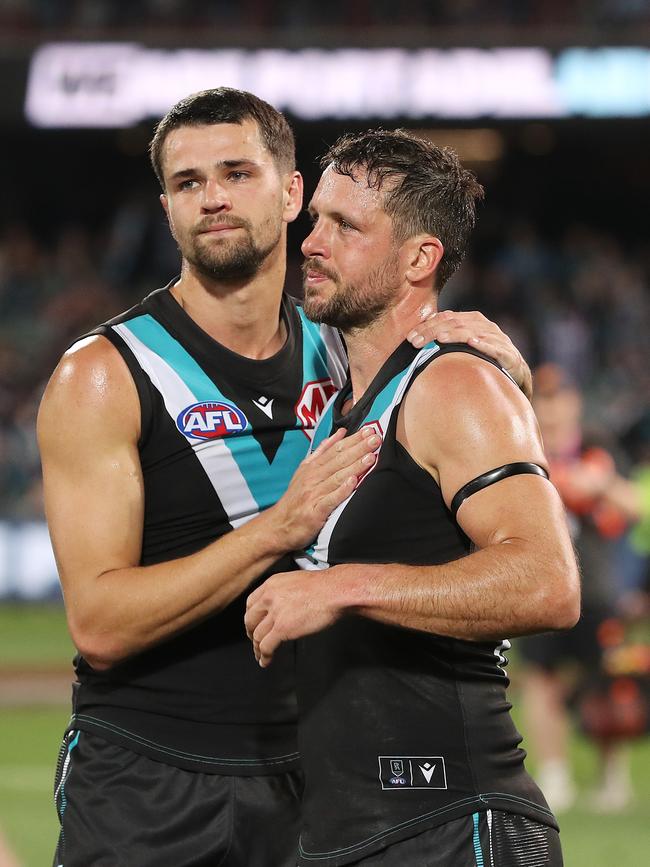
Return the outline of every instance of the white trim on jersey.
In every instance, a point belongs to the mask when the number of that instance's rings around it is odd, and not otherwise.
[[[327,325],[321,325],[320,330],[320,334],[327,351],[327,365],[330,376],[335,387],[340,390],[346,382],[348,373],[348,363],[347,356],[340,333],[337,329]]]
[[[319,534],[311,552],[311,556],[298,555],[293,559],[301,569],[312,571],[329,567],[329,546],[332,534],[341,515],[356,492],[357,489],[331,513]],[[439,351],[439,345],[429,348],[424,348],[420,351],[404,374],[389,404],[378,419],[368,417],[368,421],[379,421],[382,431],[386,431],[393,411],[396,405],[400,403],[416,369],[426,362]],[[321,418],[327,418],[325,410]],[[383,441],[377,453],[377,456],[383,446]]]
[[[224,509],[233,528],[240,526],[259,514],[259,508],[237,463],[223,439],[214,439],[194,445],[194,453],[204,470]],[[182,379],[168,363],[136,337],[126,323],[112,326],[129,347],[163,399],[167,410],[174,423],[182,410],[201,399],[190,390]]]

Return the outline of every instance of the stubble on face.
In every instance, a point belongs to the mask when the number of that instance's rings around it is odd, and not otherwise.
[[[369,271],[363,283],[345,283],[335,271],[322,263],[318,258],[307,258],[302,267],[304,277],[309,271],[324,274],[336,287],[327,297],[322,297],[318,288],[310,287],[305,279],[304,288],[303,309],[310,320],[335,327],[344,332],[365,328],[378,320],[394,304],[399,287],[397,254],[393,253],[375,268]]]
[[[282,222],[270,216],[265,219],[256,234],[252,222],[243,218],[218,217],[210,216],[203,219],[190,232],[186,241],[177,240],[181,254],[200,274],[212,280],[225,283],[236,282],[252,279],[259,271],[263,263],[280,242]],[[217,226],[226,226],[242,230],[227,237],[219,237],[219,233],[211,233],[209,229]]]

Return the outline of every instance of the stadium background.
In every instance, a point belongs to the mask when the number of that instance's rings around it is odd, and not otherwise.
[[[259,49],[290,52],[292,57],[313,48],[313,61],[345,48],[348,76],[355,76],[355,63],[373,63],[363,52],[400,49],[407,60],[434,48],[437,57],[460,63],[459,48],[470,51],[469,60],[496,56],[501,49],[542,50],[553,63],[579,48],[586,69],[579,71],[584,104],[546,112],[527,104],[525,85],[504,73],[493,87],[496,104],[515,105],[509,112],[476,107],[466,66],[450,64],[453,75],[424,79],[433,107],[420,114],[406,103],[382,118],[381,95],[357,88],[342,72],[337,85],[341,89],[340,110],[330,88],[328,116],[319,116],[320,83],[305,78],[305,111],[286,111],[296,131],[299,165],[311,192],[318,176],[317,156],[342,132],[379,124],[420,130],[438,142],[454,146],[477,173],[488,191],[471,255],[442,297],[442,306],[481,310],[498,321],[533,364],[552,360],[567,369],[584,392],[588,422],[612,443],[626,473],[650,461],[650,3],[647,0],[402,0],[397,9],[387,2],[197,2],[191,0],[5,0],[0,3],[0,867],[33,867],[48,863],[56,831],[50,793],[52,769],[67,710],[71,652],[45,530],[33,423],[43,386],[61,351],[75,336],[166,282],[177,272],[178,257],[160,210],[156,183],[145,152],[155,118],[145,112],[123,123],[93,111],[107,81],[97,74],[85,100],[77,98],[88,82],[70,75],[61,90],[77,113],[65,119],[66,101],[56,102],[47,74],[37,79],[37,61],[47,44],[73,52],[81,46],[137,46],[168,63],[179,49],[199,49],[203,59],[240,49],[245,64]],[[620,816],[595,816],[577,807],[562,818],[567,866],[609,867],[647,864],[650,819],[650,748],[645,740],[633,744],[634,803]],[[594,773],[591,745],[576,733],[574,756],[580,785],[589,787]],[[289,289],[299,293],[299,242],[307,231],[302,218],[290,229]],[[621,591],[647,581],[647,560],[632,557],[633,566],[620,566]],[[153,85],[158,101],[167,104],[164,78]],[[621,563],[630,564],[628,546],[622,546]],[[205,79],[201,86],[240,83]],[[517,667],[512,668],[513,694],[517,699]],[[33,95],[42,89],[40,116]]]

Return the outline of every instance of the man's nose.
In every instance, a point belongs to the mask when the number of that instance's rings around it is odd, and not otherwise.
[[[203,191],[201,205],[203,212],[210,213],[230,210],[232,207],[231,199],[225,187],[217,180],[208,180],[205,184]]]
[[[316,224],[301,245],[301,251],[306,258],[318,256],[324,258],[329,258],[330,254],[329,245],[327,241],[324,229]]]

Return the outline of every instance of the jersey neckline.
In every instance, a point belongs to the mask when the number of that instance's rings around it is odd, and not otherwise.
[[[341,410],[345,403],[350,398],[352,391],[352,385],[349,377],[336,398],[333,407],[333,428],[345,427],[349,432],[353,432],[359,428],[372,405],[373,401],[390,380],[396,375],[407,368],[421,350],[413,347],[408,341],[403,341],[385,361],[362,396],[351,408],[348,412],[343,414]]]
[[[293,299],[283,292],[281,301],[280,314],[286,327],[287,337],[283,345],[274,355],[264,359],[251,359],[228,348],[212,337],[194,321],[173,296],[170,290],[178,278],[174,278],[165,286],[150,293],[143,301],[146,310],[148,306],[169,332],[181,342],[193,346],[193,351],[201,355],[211,364],[222,363],[231,369],[235,367],[239,377],[248,382],[257,382],[261,380],[266,384],[284,375],[294,356],[297,344],[297,337],[302,327]]]

